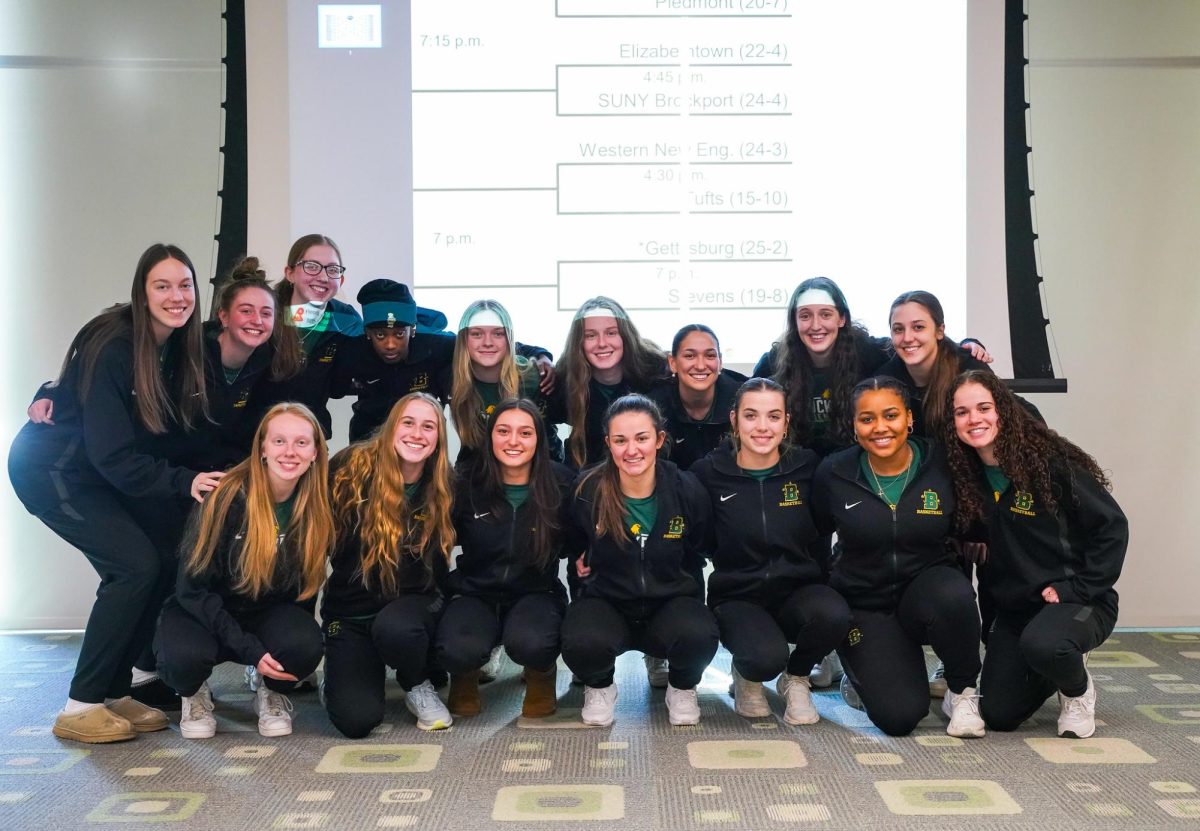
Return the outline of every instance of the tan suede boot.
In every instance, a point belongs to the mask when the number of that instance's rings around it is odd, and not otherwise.
[[[464,674],[451,676],[447,705],[452,715],[457,716],[471,716],[478,715],[482,710],[479,688],[479,682],[480,670],[475,670]]]
[[[553,665],[547,670],[536,670],[531,667],[525,667],[524,674],[526,686],[522,710],[522,716],[530,718],[546,717],[552,715],[556,712],[556,689],[557,665]]]

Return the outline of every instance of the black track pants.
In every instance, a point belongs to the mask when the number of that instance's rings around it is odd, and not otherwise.
[[[601,598],[581,598],[568,605],[562,631],[562,655],[568,667],[589,687],[607,687],[613,683],[615,662],[618,656],[632,649],[669,661],[669,683],[677,689],[690,689],[696,686],[716,652],[719,636],[715,619],[701,600],[691,597],[678,597],[667,600],[617,604]]]
[[[496,645],[502,644],[509,657],[519,665],[542,671],[555,665],[560,649],[560,637],[565,607],[564,599],[549,593],[522,595],[502,603],[469,596],[457,596],[449,601],[438,624],[436,639],[436,651],[439,666],[450,673],[461,674],[480,668],[488,660],[489,654]]]
[[[793,675],[806,676],[814,665],[843,641],[850,626],[851,612],[844,599],[833,589],[820,584],[799,587],[773,605],[765,606],[745,600],[730,600],[719,603],[711,609],[719,627],[721,641],[733,656],[733,665],[742,677],[751,681],[768,681],[785,670]],[[796,645],[789,653],[789,644]]]
[[[852,680],[873,723],[890,736],[902,736],[910,733],[930,709],[928,682],[922,644],[929,644],[943,662],[949,690],[959,694],[967,687],[976,687],[981,665],[979,654],[979,616],[972,586],[958,568],[938,565],[921,573],[903,590],[894,611],[852,609],[852,623],[848,636],[838,650],[848,675]]]

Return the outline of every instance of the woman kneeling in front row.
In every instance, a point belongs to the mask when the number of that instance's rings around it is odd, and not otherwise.
[[[446,447],[446,422],[439,402],[419,391],[400,398],[374,437],[341,450],[332,460],[332,499],[337,535],[331,574],[322,605],[326,645],[324,701],[333,725],[350,738],[362,738],[384,719],[386,668],[392,667],[405,694],[405,704],[423,730],[445,729],[453,721],[430,680],[434,633],[443,603],[442,591],[455,538],[450,516],[452,486]]]
[[[459,479],[453,514],[457,540],[462,549],[448,580],[450,598],[437,628],[437,663],[452,675],[448,706],[453,716],[471,716],[480,713],[479,675],[494,646],[502,644],[510,659],[524,667],[525,692],[522,716],[547,717],[556,711],[556,663],[560,648],[560,632],[567,596],[558,575],[572,471],[552,461],[544,423],[535,403],[525,399],[509,398],[499,403],[486,422],[487,447],[480,447]]]
[[[946,732],[955,737],[983,737],[986,728],[979,714],[976,687],[981,665],[978,649],[980,622],[972,586],[954,562],[945,545],[953,526],[954,488],[940,447],[924,440],[909,438],[913,418],[902,383],[892,378],[876,377],[856,385],[852,394],[855,432],[860,446],[835,453],[820,463],[814,482],[814,514],[820,531],[838,535],[829,583],[845,597],[852,611],[851,629],[838,652],[872,722],[890,736],[908,735],[929,712],[929,691],[922,645],[928,643],[943,662],[949,690],[942,709],[951,718]]]
[[[947,430],[948,456],[959,501],[960,525],[978,522],[985,527],[989,554],[980,569],[980,590],[989,593],[997,611],[983,667],[982,715],[989,726],[1000,731],[1014,730],[1038,710],[1050,694],[1057,692],[1059,700],[1058,736],[1084,739],[1094,734],[1096,689],[1085,665],[1086,654],[1107,640],[1116,623],[1118,597],[1113,587],[1120,575],[1128,541],[1127,519],[1108,491],[1110,484],[1094,458],[1035,419],[996,376],[975,370],[960,375],[951,392],[953,421]]]
[[[181,564],[177,592],[164,605],[155,642],[159,671],[164,681],[183,696],[180,729],[185,738],[211,738],[216,731],[212,695],[206,682],[216,664],[231,660],[256,668],[263,681],[258,687],[255,705],[259,733],[270,738],[292,733],[291,704],[284,694],[315,670],[322,657],[321,632],[313,617],[317,593],[325,579],[325,561],[333,542],[333,528],[327,489],[328,457],[323,435],[315,416],[302,405],[283,402],[266,413],[254,437],[255,454],[230,470],[194,514],[182,549],[187,559]]]
[[[578,595],[568,608],[562,631],[562,653],[567,666],[586,684],[582,717],[584,724],[603,727],[613,723],[617,689],[613,679],[616,657],[632,648],[669,661],[669,679],[665,699],[671,725],[698,724],[700,713],[695,687],[718,648],[717,625],[703,601],[702,554],[710,508],[706,492],[695,477],[656,456],[665,439],[660,410],[646,397],[635,393],[616,399],[605,413],[604,428],[607,455],[602,463],[582,473],[571,506],[569,551],[586,550],[577,566],[582,579]]]

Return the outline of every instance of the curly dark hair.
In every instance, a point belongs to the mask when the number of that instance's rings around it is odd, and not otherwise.
[[[970,370],[958,375],[949,391],[946,406],[953,416],[953,395],[961,386],[973,383],[983,387],[991,394],[999,421],[994,455],[1003,473],[1017,488],[1032,493],[1053,512],[1057,511],[1058,499],[1053,483],[1054,471],[1067,471],[1072,477],[1076,468],[1081,469],[1110,491],[1111,483],[1094,458],[1036,418],[996,375],[988,371]],[[954,417],[947,419],[943,434],[949,466],[953,477],[957,501],[956,522],[962,530],[983,516],[983,492],[979,486],[984,476],[983,463],[976,451],[958,438]]]
[[[795,435],[797,444],[811,446],[812,432],[810,414],[815,366],[800,337],[796,316],[799,298],[809,289],[826,291],[834,300],[835,307],[844,320],[832,348],[831,362],[825,374],[831,395],[828,429],[830,438],[837,445],[852,444],[854,439],[850,426],[852,414],[850,391],[862,375],[859,357],[861,349],[860,343],[870,338],[865,328],[851,320],[850,311],[844,294],[831,278],[819,276],[804,280],[794,290],[787,308],[787,327],[779,342],[773,347],[774,379],[786,390],[791,432]]]

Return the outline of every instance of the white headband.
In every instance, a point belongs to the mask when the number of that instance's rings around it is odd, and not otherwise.
[[[797,299],[795,306],[797,307],[809,305],[826,305],[838,307],[832,295],[827,290],[814,288],[810,288],[801,293]]]
[[[494,310],[485,308],[478,311],[474,314],[463,328],[490,326],[505,328],[504,322],[501,318]]]
[[[583,315],[582,319],[602,317],[608,317],[617,318],[622,317],[616,311],[606,306],[597,306],[587,310]]]

